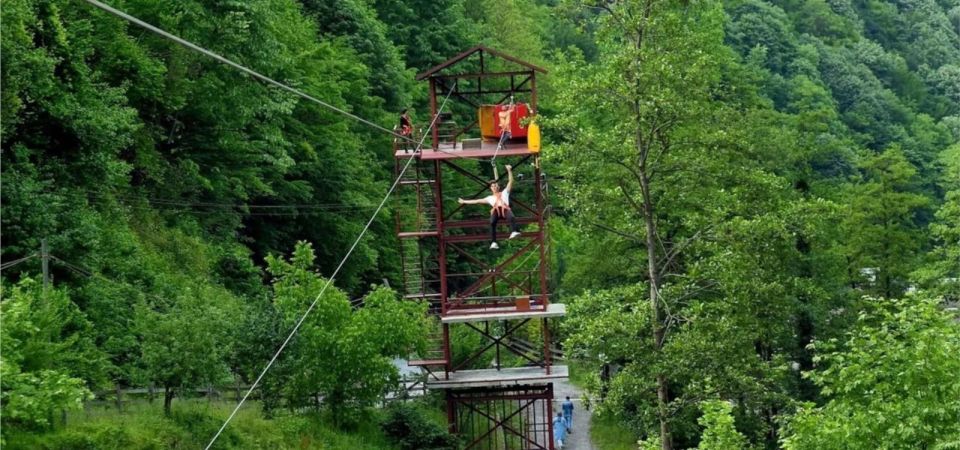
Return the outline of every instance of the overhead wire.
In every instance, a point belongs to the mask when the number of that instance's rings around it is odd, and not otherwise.
[[[54,255],[50,254],[49,256],[52,260],[61,264],[68,269],[90,278],[96,278],[105,281],[114,285],[129,288],[141,293],[146,297],[150,297],[161,302],[161,304],[173,304],[171,300],[145,292],[143,289],[128,282],[115,280],[105,276],[99,273],[76,264],[67,261]]]
[[[111,193],[107,193],[100,191],[80,189],[95,197],[106,198],[116,198],[122,200],[126,200],[145,201],[151,204],[171,206],[222,208],[277,209],[374,209],[375,205],[365,205],[342,203],[314,203],[292,204],[259,204],[237,203],[227,203],[196,201],[188,201],[181,199],[168,199]]]
[[[34,253],[27,256],[0,264],[0,270],[4,270],[17,265],[37,256],[38,254]]]
[[[82,0],[95,7],[147,30],[236,69],[268,84],[318,104],[328,109],[371,127],[387,133],[395,137],[414,143],[414,140],[368,120],[356,115],[287,85],[222,56],[214,52],[163,30],[97,0]]]
[[[409,158],[401,170],[376,210],[364,227],[336,268],[330,276],[313,301],[297,322],[287,337],[264,368],[205,448],[205,450],[209,450],[213,445],[253,391],[259,384],[263,378],[292,339],[321,298],[327,289],[335,279],[355,249],[367,232],[381,210],[399,184],[414,158]],[[451,88],[432,120],[428,130],[432,129],[453,91]],[[417,146],[417,152],[421,148],[426,136],[424,134]]]
[[[242,216],[314,216],[369,211],[376,209],[376,205],[364,206],[353,206],[346,204],[323,206],[308,208],[286,205],[268,209],[254,209],[250,211],[242,211],[244,205],[238,204],[233,207],[210,207],[202,205],[154,203],[148,201],[149,205],[138,205],[130,203],[136,198],[122,197],[118,199],[125,208],[140,211],[153,211],[210,215],[225,213],[235,213]],[[107,196],[94,196],[93,201],[105,202],[110,198]]]

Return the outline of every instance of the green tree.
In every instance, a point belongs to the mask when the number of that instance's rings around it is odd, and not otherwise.
[[[376,13],[384,24],[393,42],[403,53],[406,66],[420,72],[446,60],[476,44],[476,25],[466,19],[465,0],[375,0]]]
[[[2,384],[2,412],[5,422],[4,432],[8,427],[45,430],[54,424],[54,414],[62,410],[82,408],[83,402],[93,397],[91,391],[104,381],[104,357],[88,336],[90,324],[63,289],[49,289],[46,293],[40,282],[30,278],[25,278],[13,286],[3,285],[4,299],[0,307],[0,318],[4,322],[0,332],[3,348],[0,369]]]
[[[347,42],[369,69],[367,74],[372,94],[382,98],[386,107],[395,112],[409,106],[411,100],[412,78],[401,58],[401,50],[388,36],[389,25],[379,20],[372,1],[356,0],[301,0],[305,11],[316,18],[317,27],[323,38],[339,38]]]
[[[274,256],[268,258],[268,269],[273,278],[273,299],[284,329],[291,328],[316,298],[317,304],[298,331],[296,338],[282,355],[279,371],[272,374],[274,384],[281,378],[283,384],[274,386],[290,407],[325,404],[338,424],[350,423],[359,409],[373,404],[390,387],[398,381],[398,374],[391,358],[407,355],[421,344],[428,325],[423,304],[398,300],[394,292],[386,288],[377,288],[364,297],[362,309],[354,311],[345,293],[337,288],[329,288],[317,299],[327,281],[314,272],[315,255],[310,244],[300,242],[297,246],[289,262]]]
[[[227,338],[235,334],[234,328],[239,322],[239,305],[234,298],[222,288],[186,285],[171,304],[164,304],[163,299],[157,299],[141,310],[137,322],[142,338],[142,363],[145,369],[147,382],[164,388],[164,413],[170,415],[173,398],[193,388],[205,388],[230,380],[227,359],[233,345]]]
[[[814,315],[839,297],[822,291],[816,280],[815,258],[823,258],[822,249],[804,254],[803,245],[830,245],[825,229],[831,205],[816,198],[805,199],[776,171],[784,171],[783,160],[802,162],[803,154],[782,131],[789,119],[773,111],[748,81],[756,78],[755,66],[740,65],[722,43],[722,15],[717,4],[681,5],[673,2],[590,4],[607,12],[598,17],[599,62],[591,65],[573,56],[557,65],[555,116],[549,123],[558,142],[547,155],[569,183],[557,191],[564,211],[575,228],[573,250],[585,249],[582,261],[565,266],[564,282],[586,290],[566,299],[570,305],[568,349],[593,364],[611,364],[621,369],[609,382],[603,409],[631,422],[642,437],[657,434],[664,449],[697,443],[696,404],[704,397],[738,398],[751,425],[751,438],[763,440],[791,384],[784,359],[794,357],[797,345],[795,318],[802,310]]]
[[[956,375],[960,370],[960,329],[956,314],[943,310],[936,300],[922,294],[898,300],[866,299],[856,327],[842,340],[835,339],[812,344],[820,354],[817,359],[818,369],[807,374],[821,389],[827,402],[821,406],[807,405],[788,421],[782,444],[788,450],[811,449],[861,449],[932,448],[940,443],[946,444],[960,432],[960,380]]]
[[[739,449],[745,450],[749,448],[746,437],[737,431],[731,413],[733,408],[729,402],[716,400],[701,403],[703,414],[698,421],[704,428],[700,443],[697,448],[701,450],[716,450]]]
[[[855,278],[862,273],[867,292],[891,298],[901,295],[907,288],[909,275],[917,266],[919,256],[924,244],[918,216],[929,204],[928,199],[917,190],[916,168],[907,161],[899,148],[893,147],[878,155],[868,157],[860,164],[863,172],[861,182],[848,187],[850,211],[843,223],[847,231],[850,260],[849,269]]]
[[[955,302],[960,300],[960,244],[960,144],[955,144],[944,151],[941,158],[944,167],[941,184],[944,191],[944,202],[936,212],[935,219],[929,226],[931,236],[936,246],[926,255],[927,262],[912,275],[925,288],[931,292],[943,296],[946,300]]]

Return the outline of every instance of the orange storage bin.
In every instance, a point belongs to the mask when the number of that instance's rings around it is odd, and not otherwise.
[[[481,105],[478,111],[478,121],[481,132],[481,136],[486,139],[497,139],[499,135],[496,112],[494,110],[496,105]]]

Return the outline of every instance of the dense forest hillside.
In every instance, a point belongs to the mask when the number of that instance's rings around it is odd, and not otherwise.
[[[430,120],[426,88],[414,75],[479,43],[548,67],[541,89],[544,170],[551,178],[552,287],[569,312],[559,331],[571,366],[582,372],[597,415],[611,419],[642,448],[937,449],[960,447],[960,0],[278,0],[218,1],[123,0],[110,5],[358,116],[391,129],[407,107],[418,123]],[[397,300],[400,264],[391,202],[380,212],[329,290],[322,289],[394,181],[390,135],[286,92],[76,0],[5,0],[2,5],[2,305],[2,442],[13,447],[65,447],[64,441],[31,441],[71,430],[66,418],[100,394],[137,388],[155,389],[169,418],[144,425],[147,434],[185,427],[179,440],[139,440],[121,429],[71,431],[98,447],[202,446],[228,413],[220,409],[196,419],[176,407],[199,388],[251,384],[313,299],[320,300],[257,394],[263,441],[235,433],[223,444],[238,447],[298,447],[318,410],[334,430],[365,430],[371,409],[398,381],[391,360],[424,345],[424,306]],[[455,445],[438,431],[429,437],[438,449]],[[350,300],[362,297],[366,306],[355,311]]]

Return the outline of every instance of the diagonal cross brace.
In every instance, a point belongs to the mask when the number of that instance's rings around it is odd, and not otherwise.
[[[530,242],[505,261],[495,267],[493,271],[486,273],[460,294],[459,293],[449,306],[459,306],[463,305],[466,298],[478,291],[482,285],[486,284],[493,277],[515,261],[515,260],[529,251],[538,243],[543,244],[537,240],[531,240]]]

